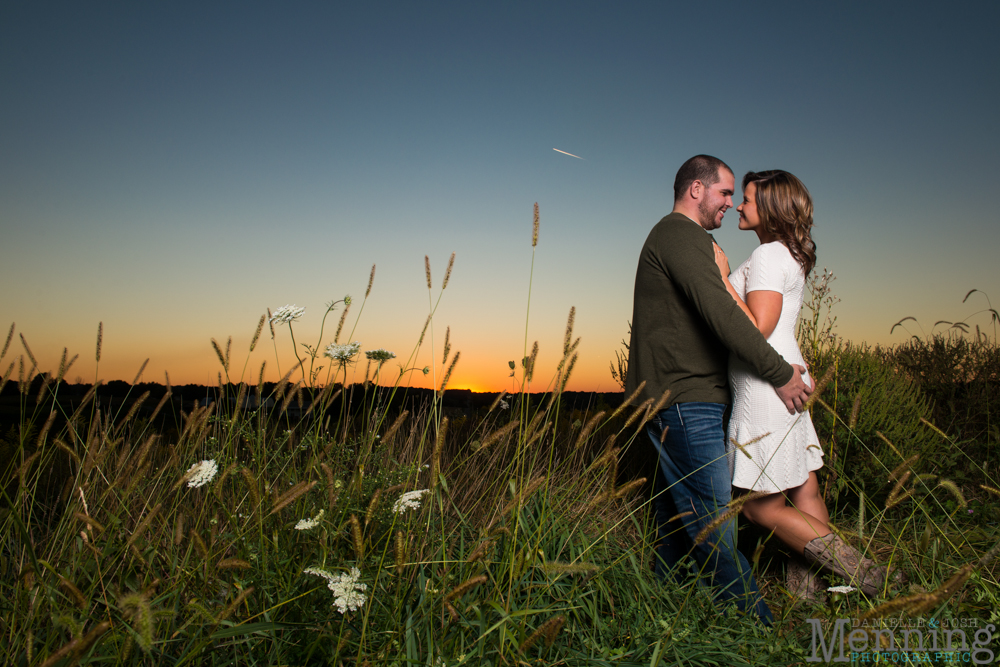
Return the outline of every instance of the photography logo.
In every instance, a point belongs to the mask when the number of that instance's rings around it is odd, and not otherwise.
[[[882,619],[865,622],[844,618],[836,619],[831,627],[827,620],[825,633],[823,620],[807,619],[811,627],[811,652],[805,661],[822,663],[927,664],[994,664],[994,651],[990,648],[996,627],[992,624],[981,625],[979,619],[966,618],[954,619]]]

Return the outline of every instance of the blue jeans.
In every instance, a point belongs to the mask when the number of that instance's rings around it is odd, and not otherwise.
[[[671,576],[676,580],[684,580],[677,566],[683,557],[690,554],[706,582],[714,587],[716,599],[725,602],[733,601],[743,612],[753,611],[769,626],[773,617],[761,595],[748,563],[736,546],[736,518],[723,523],[698,545],[694,543],[698,534],[722,512],[731,499],[731,477],[727,460],[723,419],[726,408],[725,404],[692,402],[676,404],[658,413],[647,425],[647,432],[658,454],[659,468],[655,476],[653,505],[658,535],[656,573],[661,577]],[[665,426],[667,431],[661,444],[660,438]]]

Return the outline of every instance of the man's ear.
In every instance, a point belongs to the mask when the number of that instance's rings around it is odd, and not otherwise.
[[[692,199],[696,200],[700,200],[702,196],[704,189],[704,184],[699,180],[694,180],[691,184],[689,188],[689,193]]]

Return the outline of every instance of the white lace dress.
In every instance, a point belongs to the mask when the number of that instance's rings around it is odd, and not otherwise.
[[[729,376],[733,397],[733,408],[729,428],[729,461],[735,487],[772,493],[799,486],[807,480],[809,472],[823,466],[823,455],[809,412],[790,415],[770,384],[758,377],[740,359],[730,355]],[[767,340],[788,363],[805,365],[795,337],[796,326],[804,295],[804,276],[800,266],[782,242],[761,244],[745,262],[731,273],[730,282],[744,301],[748,292],[762,290],[780,292],[783,298],[781,314],[774,330]],[[743,446],[738,448],[732,443],[734,439]]]

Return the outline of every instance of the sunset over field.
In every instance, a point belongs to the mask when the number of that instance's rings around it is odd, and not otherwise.
[[[79,356],[67,380],[133,380],[146,358],[143,381],[215,384],[222,369],[210,342],[232,340],[232,374],[256,382],[263,361],[272,381],[294,364],[288,326],[265,331],[252,355],[247,351],[260,315],[290,303],[307,308],[294,327],[296,343],[331,344],[341,308],[331,314],[317,342],[324,305],[349,295],[354,299],[340,340],[395,352],[380,380],[391,385],[404,363],[415,369],[401,380],[417,387],[441,381],[445,331],[461,356],[448,386],[486,392],[512,388],[508,363],[541,346],[533,389],[544,390],[555,371],[571,306],[580,355],[568,389],[617,391],[607,366],[627,336],[637,255],[650,228],[671,209],[673,174],[690,155],[707,152],[728,162],[739,178],[748,170],[783,168],[800,177],[814,196],[818,268],[834,272],[836,334],[855,342],[890,344],[948,328],[939,319],[989,327],[987,297],[1000,301],[995,259],[1000,233],[996,199],[1000,137],[996,124],[1000,56],[994,34],[998,5],[779,5],[643,3],[604,3],[150,4],[8,3],[0,12],[0,197],[1,326],[17,323],[10,355],[23,355],[22,334],[44,370],[56,370],[63,348]],[[738,230],[733,209],[715,236],[735,265],[750,255],[757,238]],[[541,208],[538,246],[530,245],[534,202]],[[414,355],[422,326],[440,296],[432,327]],[[96,330],[103,321],[103,359],[95,361]],[[456,255],[448,286],[440,292],[451,252]],[[430,260],[432,289],[426,287],[424,255]],[[377,266],[370,296],[364,299],[372,265]]]

